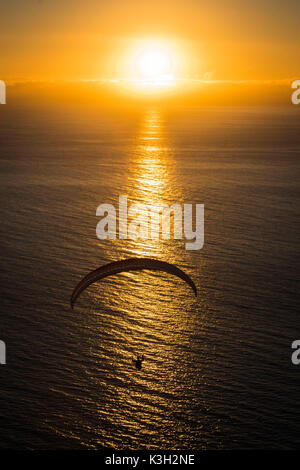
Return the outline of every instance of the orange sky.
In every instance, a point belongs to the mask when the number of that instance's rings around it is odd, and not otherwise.
[[[300,77],[299,45],[300,41],[300,0],[253,0],[249,2],[242,0],[216,0],[212,2],[191,0],[105,0],[0,0],[0,38],[1,44],[0,67],[0,78],[6,80],[89,80],[126,78],[131,74],[126,62],[130,51],[138,48],[143,40],[166,41],[175,52],[178,59],[175,72],[176,78],[226,80],[280,80]]]

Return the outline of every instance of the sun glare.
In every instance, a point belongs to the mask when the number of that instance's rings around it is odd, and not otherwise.
[[[130,75],[129,81],[131,86],[132,86],[136,89],[138,88],[153,91],[162,89],[166,87],[174,86],[176,80],[175,75],[178,68],[178,55],[171,43],[167,41],[145,40],[133,46],[130,53],[128,55],[127,69]]]
[[[150,79],[161,79],[167,76],[170,76],[171,70],[171,59],[167,52],[156,48],[148,48],[140,53],[138,57],[137,56],[136,66],[138,74],[143,78]]]

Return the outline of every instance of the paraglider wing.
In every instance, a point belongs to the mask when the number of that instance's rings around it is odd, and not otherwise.
[[[78,297],[89,285],[106,277],[123,272],[130,271],[147,269],[150,270],[154,270],[169,273],[178,277],[185,281],[192,289],[196,297],[197,295],[197,290],[195,285],[190,276],[174,265],[169,263],[149,258],[132,258],[124,260],[115,261],[100,267],[97,269],[87,274],[78,284],[75,288],[71,296],[71,307],[73,308],[75,302]]]

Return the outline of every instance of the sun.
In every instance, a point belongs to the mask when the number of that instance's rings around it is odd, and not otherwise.
[[[151,40],[135,44],[129,57],[129,61],[131,72],[131,78],[135,86],[143,88],[164,88],[175,84],[175,74],[178,67],[178,55],[171,43],[167,41]]]
[[[172,71],[172,60],[170,54],[165,50],[161,48],[150,46],[141,51],[137,56],[136,61],[136,68],[138,76],[143,79],[160,80],[170,76]]]
[[[127,43],[123,50],[123,52],[120,56],[119,69],[120,77],[117,82],[123,87],[130,90],[134,93],[138,91],[145,93],[158,94],[176,89],[180,86],[182,73],[184,73],[182,47],[175,40],[147,38],[132,38]]]

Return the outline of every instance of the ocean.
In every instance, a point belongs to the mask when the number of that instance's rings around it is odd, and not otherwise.
[[[7,105],[0,108],[1,274],[1,308],[0,337],[7,345],[7,364],[0,366],[0,447],[15,449],[169,449],[194,450],[209,449],[296,449],[300,443],[299,367],[291,363],[291,343],[300,336],[298,284],[299,278],[299,197],[300,115],[297,106],[275,107],[187,107],[165,110],[149,103],[139,109],[117,110],[75,108]],[[202,250],[186,251],[184,240],[98,240],[96,234],[96,208],[103,203],[118,205],[118,195],[127,195],[129,201],[151,205],[159,203],[205,204],[205,240]],[[174,263],[189,274],[198,288],[197,300],[182,281],[169,275],[149,271],[119,274],[90,286],[70,309],[70,295],[77,282],[90,271],[105,263],[131,257],[150,257]],[[139,354],[146,356],[142,369],[136,370],[131,360]]]

